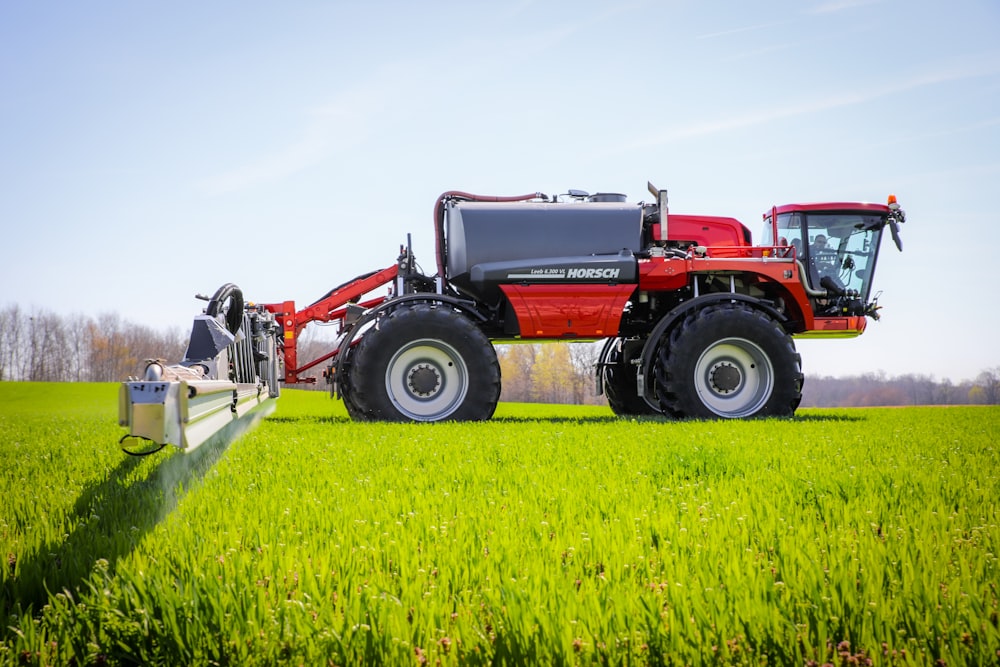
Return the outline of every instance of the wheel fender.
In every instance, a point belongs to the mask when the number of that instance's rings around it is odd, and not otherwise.
[[[689,313],[710,304],[729,302],[745,302],[766,313],[780,323],[786,322],[786,318],[770,304],[759,299],[746,295],[735,293],[717,293],[704,295],[678,305],[667,313],[655,326],[647,339],[642,351],[640,368],[643,381],[642,393],[644,397],[650,405],[655,405],[654,388],[654,383],[645,381],[645,378],[651,377],[652,368],[660,342],[676,323],[680,321]]]
[[[340,342],[339,348],[344,352],[338,354],[334,377],[336,382],[338,378],[343,378],[344,365],[349,357],[353,342],[357,335],[366,325],[375,320],[381,315],[394,309],[403,306],[418,303],[437,303],[450,305],[469,315],[471,319],[480,322],[484,322],[488,319],[475,309],[473,302],[441,294],[432,294],[416,293],[401,296],[388,300],[363,314],[351,327]]]

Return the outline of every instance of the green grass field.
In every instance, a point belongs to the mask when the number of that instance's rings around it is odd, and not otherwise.
[[[130,458],[118,450],[117,385],[0,383],[0,566],[0,664],[568,664],[996,664],[999,660],[1000,408],[803,410],[795,420],[694,423],[616,420],[605,407],[501,405],[493,422],[471,424],[366,424],[349,422],[340,404],[317,392],[286,391],[272,416],[234,442],[208,444],[188,456],[172,448],[143,459]]]

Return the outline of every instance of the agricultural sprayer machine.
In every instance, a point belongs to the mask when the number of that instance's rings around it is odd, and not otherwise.
[[[301,310],[293,301],[249,304],[235,284],[221,286],[195,321],[185,358],[176,364],[148,361],[144,376],[122,383],[119,420],[132,437],[192,449],[234,420],[278,397],[281,385],[317,381],[304,373],[325,363],[324,376],[353,419],[398,421],[483,420],[492,416],[501,392],[501,372],[493,343],[606,340],[595,367],[596,385],[616,415],[661,415],[673,418],[742,418],[793,415],[801,399],[803,373],[794,338],[846,338],[860,335],[880,310],[871,288],[883,231],[887,226],[898,249],[904,213],[891,195],[887,203],[830,203],[777,206],[764,213],[762,238],[754,245],[749,228],[731,217],[668,214],[667,192],[650,186],[651,201],[631,204],[624,195],[575,191],[553,197],[538,193],[512,197],[488,197],[453,191],[441,194],[434,208],[436,274],[426,275],[418,269],[408,240],[392,266],[353,278]],[[311,321],[339,324],[338,337],[327,354],[305,362],[299,359],[297,341]]]

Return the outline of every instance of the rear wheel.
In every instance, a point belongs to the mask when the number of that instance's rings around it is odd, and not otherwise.
[[[641,341],[630,341],[618,338],[610,340],[602,353],[602,377],[604,392],[610,407],[614,414],[621,417],[661,415],[659,411],[653,409],[638,392],[637,387],[638,368],[632,362],[632,344],[638,344],[637,350],[641,350]]]
[[[727,303],[702,308],[689,315],[671,333],[657,353],[656,384],[658,398],[665,411],[676,417],[717,418],[740,418],[774,416],[791,416],[800,402],[803,379],[800,355],[796,352],[791,337],[768,315],[742,303]]]
[[[495,351],[489,340],[467,316],[446,306],[421,303],[394,309],[382,317],[373,328],[364,334],[352,356],[348,411],[356,418],[396,421],[482,420],[492,417],[500,394],[500,370]]]
[[[358,421],[363,421],[369,418],[355,402],[353,389],[347,382],[338,384],[337,390],[344,404],[346,410],[351,419]]]

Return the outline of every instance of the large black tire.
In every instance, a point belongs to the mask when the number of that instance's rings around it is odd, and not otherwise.
[[[661,415],[662,413],[652,408],[637,391],[637,367],[633,364],[631,352],[637,350],[641,351],[641,341],[633,342],[618,338],[610,340],[602,366],[604,392],[610,407],[614,414],[621,417],[627,417]]]
[[[500,369],[494,348],[484,333],[465,315],[448,306],[426,303],[417,303],[395,309],[382,316],[372,328],[364,333],[353,354],[349,372],[349,412],[356,418],[391,421],[485,420],[493,416],[500,393]]]
[[[793,415],[800,401],[803,378],[800,355],[796,351],[792,339],[774,319],[744,303],[723,303],[704,307],[686,316],[681,324],[673,329],[658,351],[655,370],[657,397],[665,412],[677,418],[720,418],[785,417]]]
[[[358,406],[354,398],[353,388],[350,384],[346,383],[340,383],[337,389],[347,412],[350,418],[356,421],[364,421],[371,418]]]

